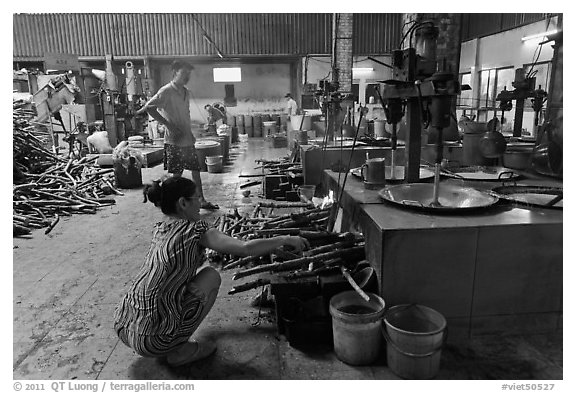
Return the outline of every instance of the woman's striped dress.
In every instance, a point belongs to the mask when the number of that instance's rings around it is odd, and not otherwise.
[[[206,301],[205,296],[201,291],[187,290],[187,285],[196,274],[197,270],[204,262],[204,249],[199,242],[201,236],[209,228],[204,221],[194,222],[186,220],[171,219],[156,224],[151,245],[142,268],[115,312],[115,329],[123,342],[142,356],[163,356],[188,340],[197,327],[197,320]]]

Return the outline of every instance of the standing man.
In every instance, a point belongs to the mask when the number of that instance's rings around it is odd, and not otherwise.
[[[189,104],[189,92],[186,86],[190,79],[190,74],[193,66],[185,62],[177,60],[172,63],[173,79],[160,89],[145,105],[142,109],[148,112],[157,122],[165,127],[164,144],[164,169],[174,176],[181,176],[185,168],[192,172],[192,178],[198,188],[199,199],[202,209],[216,210],[219,206],[206,201],[203,194],[200,172],[200,167],[195,147],[195,138],[191,129],[191,121]]]
[[[287,98],[287,102],[286,109],[288,116],[296,115],[298,111],[298,106],[296,102],[292,97],[290,93],[285,94],[285,98]]]

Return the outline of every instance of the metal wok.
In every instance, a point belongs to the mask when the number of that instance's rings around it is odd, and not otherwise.
[[[463,187],[454,185],[440,184],[438,201],[439,205],[432,204],[434,191],[434,184],[418,183],[411,183],[407,184],[403,184],[388,186],[379,192],[379,196],[385,201],[401,207],[436,213],[457,214],[465,214],[477,210],[484,209],[493,205],[498,202],[498,198],[495,196],[470,187]]]
[[[534,186],[513,185],[511,186],[502,186],[493,188],[491,194],[504,200],[522,205],[540,207],[552,209],[563,209],[563,189],[556,187]]]

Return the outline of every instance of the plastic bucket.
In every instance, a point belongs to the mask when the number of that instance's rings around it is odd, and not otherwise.
[[[223,168],[223,165],[221,161],[220,162],[211,164],[208,164],[208,162],[206,162],[207,168],[209,173],[218,173],[222,172]]]
[[[381,326],[385,308],[385,301],[380,297],[372,293],[368,293],[371,301],[367,302],[354,291],[346,291],[331,297],[329,309],[332,318],[333,337],[335,353],[340,360],[351,365],[367,365],[372,363],[379,357],[382,341]]]
[[[219,142],[212,140],[200,140],[195,143],[195,146],[199,164],[201,171],[207,171],[208,169],[205,162],[206,161],[206,157],[211,156],[221,155],[221,147]]]
[[[207,165],[212,165],[220,163],[222,163],[222,158],[224,158],[220,155],[215,155],[217,156],[207,156],[205,160]]]
[[[391,370],[400,377],[408,379],[427,379],[435,377],[439,370],[442,347],[446,339],[446,320],[440,313],[428,307],[414,304],[395,306],[388,310],[384,318],[385,326],[382,331],[387,342],[387,363]]]

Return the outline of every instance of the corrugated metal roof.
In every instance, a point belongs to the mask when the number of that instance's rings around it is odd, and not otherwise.
[[[397,48],[401,39],[402,13],[374,13],[372,14],[354,14],[353,39],[353,50],[354,54],[386,54]]]
[[[217,52],[204,36],[201,26],[224,55],[279,55],[322,54],[331,52],[331,14],[276,14],[14,14],[13,21],[14,58],[42,58],[45,52],[57,52],[77,54],[82,57],[102,57],[107,54],[118,56],[213,56]]]
[[[118,58],[186,56],[216,56],[216,50],[204,36],[203,29],[225,56],[282,55],[330,54],[332,50],[332,14],[307,13],[237,14],[171,14],[165,13],[149,14],[91,14],[54,13],[50,14],[13,14],[13,60],[41,60],[46,52],[77,54],[82,58],[102,58],[109,53]],[[385,54],[396,48],[401,38],[402,14],[375,13],[371,14],[354,14],[354,27],[353,48],[354,54]],[[535,22],[553,14],[463,14],[462,41],[491,34],[524,24]]]
[[[503,13],[505,14],[487,13],[483,14],[480,13],[476,14],[463,14],[462,41],[468,40],[489,35],[511,29],[522,25],[536,22],[544,19],[548,16],[557,14],[535,13]]]

